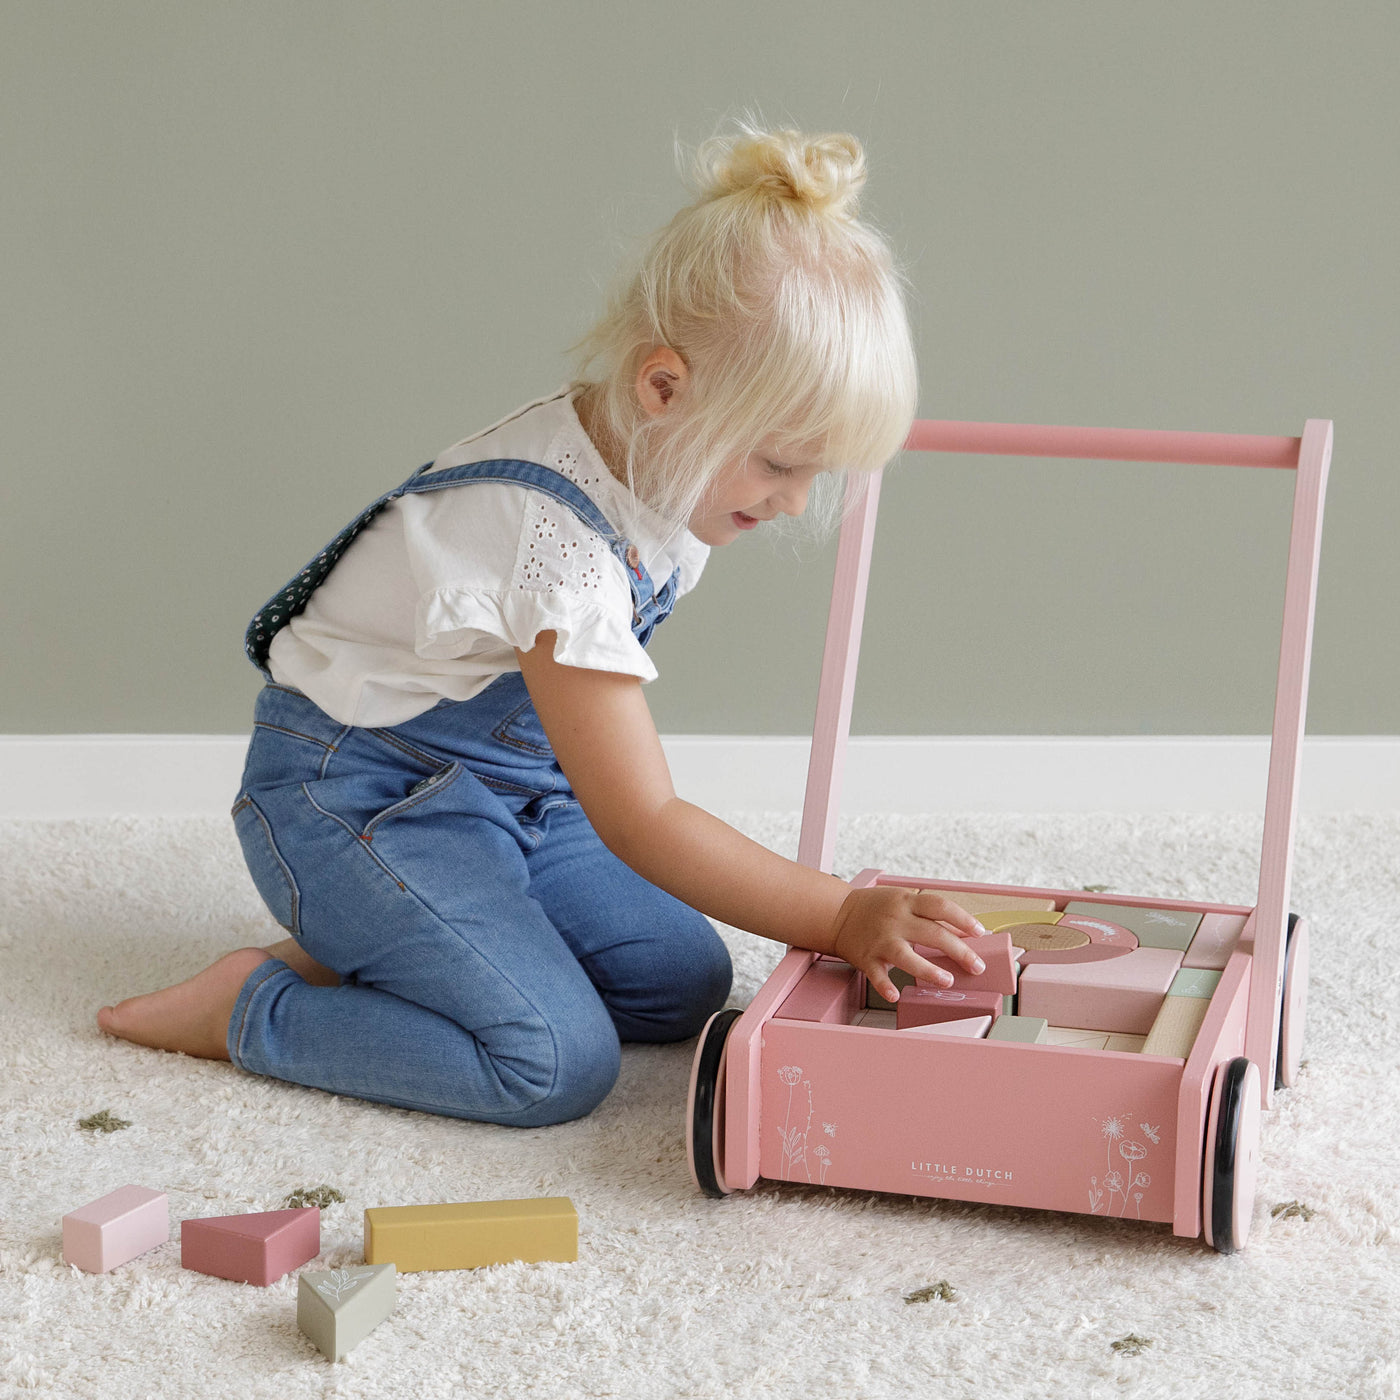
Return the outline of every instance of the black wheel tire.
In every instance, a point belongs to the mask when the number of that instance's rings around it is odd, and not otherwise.
[[[1308,966],[1308,922],[1296,913],[1290,913],[1286,935],[1282,982],[1280,992],[1280,1023],[1275,1059],[1274,1090],[1291,1088],[1294,1082],[1303,1041],[1306,1009]]]
[[[1231,1254],[1244,1247],[1247,1240],[1254,1193],[1255,1149],[1258,1133],[1258,1076],[1251,1061],[1241,1055],[1218,1067],[1217,1093],[1212,1097],[1213,1133],[1208,1133],[1208,1149],[1204,1169],[1209,1178],[1210,1189],[1207,1201],[1207,1241],[1221,1254]]]
[[[693,1064],[689,1117],[687,1123],[687,1149],[692,1176],[703,1193],[714,1199],[721,1199],[730,1192],[723,1183],[722,1170],[716,1159],[715,1106],[724,1047],[733,1025],[742,1013],[737,1009],[729,1008],[713,1016],[702,1033]]]

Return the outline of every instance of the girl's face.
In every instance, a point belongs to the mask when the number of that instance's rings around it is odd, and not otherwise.
[[[750,455],[725,465],[715,477],[705,499],[688,521],[690,531],[706,545],[717,546],[728,544],[745,532],[781,513],[796,517],[803,514],[812,482],[825,468],[779,455],[777,437],[769,437]]]

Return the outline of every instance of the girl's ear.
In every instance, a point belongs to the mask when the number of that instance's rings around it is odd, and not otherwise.
[[[653,418],[665,413],[684,390],[689,378],[688,367],[679,354],[668,346],[656,346],[647,356],[639,369],[635,383],[635,389],[640,406],[646,415]]]

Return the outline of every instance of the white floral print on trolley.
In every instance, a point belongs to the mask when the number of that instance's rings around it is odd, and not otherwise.
[[[1107,1169],[1101,1187],[1097,1175],[1091,1176],[1089,1195],[1090,1213],[1126,1216],[1130,1200],[1135,1204],[1137,1218],[1141,1219],[1141,1203],[1145,1190],[1151,1183],[1150,1175],[1138,1167],[1149,1155],[1150,1149],[1142,1143],[1127,1136],[1128,1128],[1124,1117],[1110,1116],[1100,1123],[1101,1136],[1107,1141]],[[1141,1122],[1138,1129],[1155,1145],[1160,1142],[1160,1128]],[[1121,1207],[1115,1212],[1115,1196],[1122,1196]],[[1115,1150],[1125,1169],[1120,1169],[1115,1163]]]
[[[814,1116],[811,1085],[800,1066],[785,1066],[778,1070],[779,1079],[789,1088],[784,1125],[778,1129],[782,1143],[781,1179],[813,1181],[812,1166],[808,1159],[808,1135],[812,1128]],[[820,1142],[811,1152],[820,1172],[815,1184],[824,1184],[830,1163],[830,1148]],[[832,1138],[836,1133],[836,1124],[822,1121],[823,1134]]]

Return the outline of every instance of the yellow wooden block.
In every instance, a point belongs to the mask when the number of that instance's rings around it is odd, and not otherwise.
[[[577,1257],[577,1214],[569,1198],[555,1197],[496,1201],[370,1208],[365,1210],[364,1255],[366,1264],[394,1263],[398,1272],[470,1269],[504,1262],[575,1261]]]
[[[1016,908],[1000,908],[978,912],[976,916],[989,934],[1017,924],[1045,924],[1050,925],[1058,923],[1062,915],[1052,909],[1047,910]]]
[[[1199,1030],[1209,1009],[1209,1000],[1194,996],[1175,996],[1167,995],[1140,1052],[1144,1054],[1188,1058]]]

